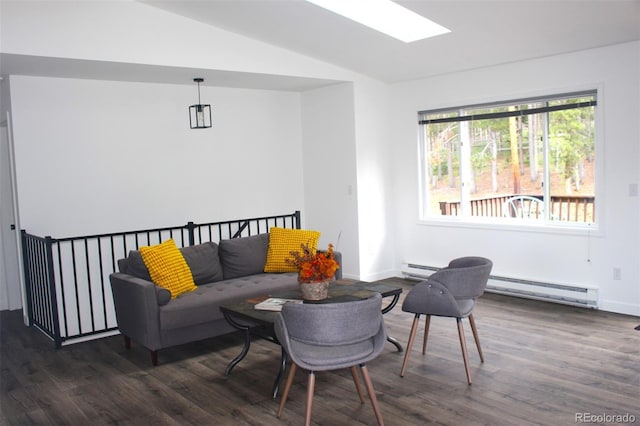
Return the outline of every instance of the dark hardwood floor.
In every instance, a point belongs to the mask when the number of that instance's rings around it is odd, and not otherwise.
[[[605,425],[633,420],[640,425],[640,331],[635,330],[640,318],[490,294],[483,295],[476,308],[475,315],[486,362],[480,363],[467,320],[465,326],[474,385],[467,386],[454,319],[433,317],[426,357],[421,354],[422,330],[418,334],[405,378],[399,376],[404,354],[389,343],[379,358],[368,365],[386,425],[442,424],[447,425],[570,425],[585,420]],[[269,397],[279,358],[279,346],[255,339],[249,353],[228,378],[223,375],[225,366],[240,350],[242,339],[238,333],[160,351],[160,365],[152,368],[148,352],[134,343],[128,352],[120,335],[53,349],[53,343],[36,330],[24,327],[20,311],[0,313],[0,402],[0,425],[298,425],[304,422],[306,374],[299,371],[281,420],[275,417],[279,401]],[[376,424],[370,402],[360,405],[349,370],[318,373],[312,421],[319,425]],[[389,332],[405,346],[413,317],[398,306],[384,318]],[[412,282],[393,278],[389,281],[409,287]]]

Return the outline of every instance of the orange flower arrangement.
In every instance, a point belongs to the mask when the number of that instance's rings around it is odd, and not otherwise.
[[[335,273],[339,266],[334,256],[333,245],[329,244],[327,251],[319,251],[311,250],[307,244],[301,244],[302,251],[291,251],[290,254],[293,258],[286,259],[286,263],[296,266],[299,272],[298,279],[299,283],[309,283],[326,281],[334,277]]]

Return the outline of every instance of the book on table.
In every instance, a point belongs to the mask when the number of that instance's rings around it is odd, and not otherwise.
[[[278,298],[269,298],[257,304],[253,307],[257,310],[281,311],[282,307],[285,303],[294,303],[299,304],[303,303],[303,300],[296,299]]]

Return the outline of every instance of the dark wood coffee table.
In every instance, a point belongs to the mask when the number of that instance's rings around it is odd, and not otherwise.
[[[241,352],[225,367],[225,376],[230,375],[234,367],[243,360],[249,351],[252,336],[257,336],[277,344],[279,344],[274,331],[274,323],[278,312],[259,310],[254,309],[256,304],[269,297],[274,297],[294,299],[302,299],[301,291],[295,291],[278,293],[221,306],[221,310],[227,322],[235,328],[244,332],[244,344]],[[366,299],[374,292],[380,293],[383,299],[391,298],[381,312],[385,314],[393,309],[397,303],[403,288],[385,284],[365,282],[361,281],[357,282],[341,280],[331,282],[329,289],[329,297],[323,301],[305,302],[306,303],[337,303],[348,301]],[[281,358],[280,367],[273,386],[273,399],[277,396],[279,385],[286,369],[287,357],[285,351],[281,349]],[[403,348],[395,338],[388,335],[387,339],[402,353]]]

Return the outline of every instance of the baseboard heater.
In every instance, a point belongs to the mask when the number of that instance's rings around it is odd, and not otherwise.
[[[494,275],[490,275],[486,290],[488,292],[532,299],[552,302],[595,309],[598,309],[598,296],[596,287],[571,285],[545,282]],[[421,280],[427,278],[434,272],[441,268],[417,264],[408,263],[403,265],[402,274],[407,278]]]

